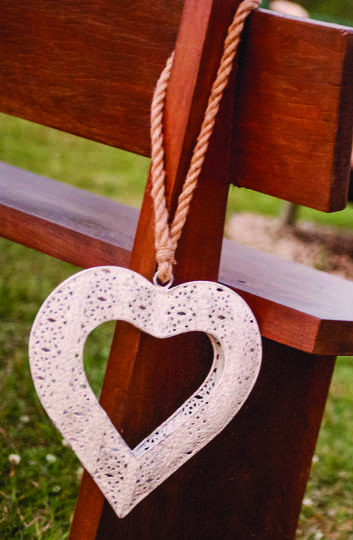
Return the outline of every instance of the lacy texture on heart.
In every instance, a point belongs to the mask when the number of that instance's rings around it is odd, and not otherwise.
[[[115,267],[99,267],[83,271],[66,280],[48,297],[38,314],[32,329],[30,340],[30,365],[35,386],[42,403],[49,415],[93,478],[119,517],[123,517],[146,496],[218,434],[231,420],[246,400],[257,378],[261,361],[261,339],[255,319],[249,307],[236,293],[217,283],[193,282],[180,285],[169,290],[153,285],[138,274],[126,269]],[[92,330],[107,320],[123,320],[158,338],[166,338],[191,331],[201,331],[207,333],[213,346],[214,358],[209,374],[201,386],[177,411],[134,449],[130,449],[118,432],[99,403],[88,383],[83,366],[83,352],[85,341]]]

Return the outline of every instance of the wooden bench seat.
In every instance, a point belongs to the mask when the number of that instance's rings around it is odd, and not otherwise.
[[[245,246],[225,239],[223,243],[219,281],[240,293],[244,297],[256,314],[263,336],[283,344],[295,347],[308,353],[342,355],[353,354],[353,283]],[[2,236],[81,267],[89,267],[93,265],[128,265],[139,215],[138,209],[127,206],[84,190],[0,163],[0,209],[1,213],[0,232]]]

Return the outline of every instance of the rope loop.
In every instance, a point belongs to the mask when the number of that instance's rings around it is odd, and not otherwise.
[[[227,33],[222,56],[214,83],[212,87],[201,127],[192,156],[188,172],[184,181],[183,187],[178,199],[177,210],[170,226],[166,198],[166,180],[164,146],[163,123],[166,95],[174,58],[174,52],[170,55],[157,83],[153,97],[151,109],[151,172],[152,184],[151,193],[154,209],[155,237],[155,245],[157,268],[156,274],[153,280],[154,284],[171,284],[173,279],[173,266],[175,262],[175,253],[189,210],[190,205],[204,161],[224,91],[228,84],[244,25],[247,18],[253,10],[259,7],[261,0],[244,0],[238,7]]]
[[[161,283],[157,272],[156,272],[153,278],[153,284],[159,287],[161,287],[165,289],[167,289],[171,288],[174,279],[173,274],[170,274],[169,279],[170,280]]]

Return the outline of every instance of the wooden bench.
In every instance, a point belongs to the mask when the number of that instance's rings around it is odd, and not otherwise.
[[[296,20],[260,10],[248,22],[234,76],[224,98],[203,171],[177,255],[176,282],[197,279],[220,280],[241,294],[255,312],[264,340],[264,358],[260,377],[247,403],[223,433],[154,492],[123,520],[118,520],[89,476],[84,474],[71,531],[70,540],[145,539],[290,539],[294,536],[336,356],[353,354],[353,284],[222,239],[229,183],[329,212],[344,208],[348,189],[353,119],[353,33],[346,28]],[[221,53],[225,33],[239,0],[131,1],[95,0],[81,8],[74,0],[29,2],[3,0],[0,27],[0,111],[144,155],[149,155],[149,110],[154,85],[169,53],[176,47],[176,58],[167,98],[166,139],[169,206],[173,209],[186,170]],[[141,211],[4,164],[0,165],[0,235],[82,267],[106,264],[126,265],[151,279],[154,271],[152,211],[148,183]],[[188,335],[162,343],[121,322],[117,326],[100,401],[132,447],[169,415],[198,385],[209,370],[211,353],[207,339],[201,335]]]

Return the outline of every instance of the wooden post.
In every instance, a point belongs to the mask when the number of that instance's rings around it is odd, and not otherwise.
[[[175,410],[203,380],[209,370],[212,354],[208,339],[202,335],[179,336],[165,343],[151,338],[124,324],[118,324],[102,392],[102,404],[129,444],[133,447]],[[222,51],[226,31],[239,0],[206,0],[201,3],[197,0],[188,0],[185,5],[176,48],[176,56],[167,96],[166,121],[167,186],[169,206],[173,210],[187,169]],[[224,97],[205,163],[176,255],[175,283],[198,279],[217,280],[218,274],[228,191],[228,179],[232,124],[232,101],[233,80]],[[87,474],[82,484],[70,538],[101,539],[120,533],[124,537],[136,538],[136,527],[143,527],[142,523],[129,526],[130,532],[126,532],[127,520],[117,520],[105,504],[101,515],[102,497]],[[152,279],[155,268],[153,241],[153,215],[148,183],[129,267]],[[182,520],[176,505],[183,501],[190,477],[183,472],[170,483],[173,494],[168,500],[175,511],[169,525],[182,537],[180,528]],[[146,499],[144,522],[153,517],[155,501],[154,497]],[[153,539],[160,533],[152,529],[149,533]],[[119,342],[119,356],[115,353]],[[113,532],[106,533],[106,527]]]

